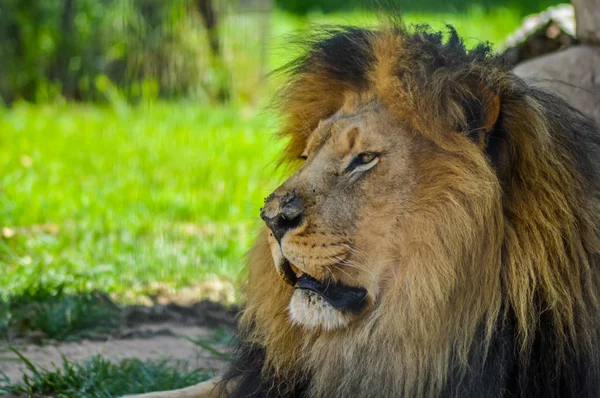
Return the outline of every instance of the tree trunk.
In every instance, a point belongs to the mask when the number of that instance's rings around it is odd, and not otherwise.
[[[219,21],[215,5],[215,0],[197,0],[196,5],[201,15],[203,23],[208,35],[210,52],[211,52],[211,64],[216,73],[221,76],[218,84],[219,86],[216,95],[218,102],[224,102],[230,99],[231,89],[226,73],[225,61],[222,54],[221,49],[219,33]]]
[[[576,32],[577,38],[583,43],[600,45],[600,0],[571,0],[575,10],[576,24]]]
[[[60,38],[57,49],[57,58],[52,72],[53,76],[62,85],[62,93],[65,98],[72,99],[76,98],[77,85],[75,77],[68,67],[74,50],[73,43],[75,12],[75,0],[63,0],[63,4],[61,16],[60,29],[61,29]]]
[[[220,49],[218,31],[218,21],[215,10],[214,3],[212,0],[198,0],[197,5],[200,12],[206,29],[208,33],[210,46],[213,56],[220,57]]]

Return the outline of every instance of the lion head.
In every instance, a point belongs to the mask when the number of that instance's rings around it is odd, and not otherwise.
[[[233,396],[365,397],[370,396],[541,396],[598,394],[598,294],[600,139],[596,127],[556,97],[529,87],[498,62],[485,44],[468,51],[453,29],[447,38],[426,28],[409,29],[395,24],[375,31],[355,28],[326,29],[309,42],[306,54],[288,68],[290,81],[281,98],[284,126],[282,132],[290,141],[284,157],[296,171],[266,199],[260,215],[267,225],[250,254],[249,280],[238,355],[224,381]]]
[[[373,98],[349,98],[342,108],[328,118],[320,121],[308,139],[301,156],[305,161],[291,177],[267,199],[261,214],[270,229],[268,237],[276,269],[290,286],[295,287],[289,306],[290,321],[304,327],[330,330],[345,326],[368,311],[385,288],[385,281],[391,279],[400,272],[394,265],[402,254],[400,231],[406,230],[411,221],[406,215],[415,211],[416,182],[419,176],[413,153],[427,149],[400,124],[392,119],[386,109]]]
[[[289,306],[290,321],[301,326],[330,330],[347,326],[354,320],[366,314],[391,290],[409,292],[406,288],[431,278],[422,273],[444,274],[448,290],[458,283],[469,284],[476,282],[483,298],[494,300],[488,293],[499,279],[491,277],[487,272],[498,274],[498,269],[477,270],[479,263],[466,261],[467,254],[479,259],[483,254],[492,259],[499,257],[499,246],[492,247],[482,242],[497,234],[501,219],[495,216],[499,209],[499,187],[477,146],[471,145],[471,154],[452,155],[446,148],[436,145],[404,121],[396,117],[374,92],[345,94],[343,105],[334,114],[320,121],[308,137],[300,157],[305,160],[295,173],[266,200],[261,215],[270,229],[268,237],[276,269],[286,282],[295,288]],[[451,233],[456,242],[455,247],[445,247],[461,259],[462,272],[467,279],[459,282],[454,265],[447,264],[447,252],[434,264],[415,265],[414,253],[431,256],[431,237],[447,240]],[[473,239],[480,239],[482,253],[476,257],[469,253]],[[468,197],[469,207],[454,211],[454,207],[465,202]],[[408,305],[411,298],[407,296],[403,301]],[[480,280],[475,281],[476,274],[482,274]],[[425,271],[424,266],[436,268]]]

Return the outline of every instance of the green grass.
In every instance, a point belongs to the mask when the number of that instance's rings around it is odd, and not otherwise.
[[[273,166],[281,145],[272,139],[272,121],[261,115],[247,115],[230,108],[199,108],[192,104],[155,104],[117,110],[90,106],[32,106],[21,104],[0,116],[0,221],[5,230],[0,242],[0,256],[4,272],[0,273],[0,291],[17,294],[25,288],[36,284],[65,285],[74,289],[97,290],[120,293],[146,291],[152,283],[176,287],[218,277],[234,281],[242,266],[242,257],[258,225],[256,216],[263,198],[278,182]]]
[[[186,363],[172,364],[165,360],[143,362],[137,359],[127,359],[116,363],[108,361],[100,356],[95,356],[89,360],[81,363],[69,361],[64,357],[62,366],[57,366],[53,369],[41,369],[37,367],[21,354],[14,350],[25,364],[31,375],[25,375],[22,382],[13,383],[0,375],[0,394],[11,394],[30,397],[47,396],[70,398],[110,398],[125,395],[173,389],[186,387],[208,379],[214,376],[211,371],[204,369],[191,369]]]

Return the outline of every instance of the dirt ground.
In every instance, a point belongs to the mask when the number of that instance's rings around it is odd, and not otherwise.
[[[11,342],[11,346],[15,348],[36,366],[52,370],[55,365],[61,366],[64,357],[72,361],[80,361],[89,359],[95,355],[101,355],[106,359],[117,361],[127,358],[136,358],[144,360],[158,360],[167,359],[175,365],[187,362],[189,369],[201,368],[218,374],[226,362],[189,340],[202,341],[223,354],[228,351],[227,340],[215,341],[215,333],[225,330],[230,336],[235,328],[235,319],[236,309],[228,309],[218,304],[210,302],[200,302],[189,306],[183,306],[172,304],[149,307],[132,307],[124,309],[123,326],[112,334],[99,334],[86,339],[70,342],[59,342],[40,339],[34,335]],[[0,343],[0,371],[5,373],[13,382],[20,380],[25,370],[23,362],[4,343]]]

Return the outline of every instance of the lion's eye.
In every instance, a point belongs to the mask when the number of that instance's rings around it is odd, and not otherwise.
[[[357,154],[357,159],[361,164],[365,164],[369,163],[375,159],[376,155],[377,154],[369,152],[365,152],[358,155]]]
[[[379,154],[372,152],[362,152],[354,157],[346,168],[344,172],[349,173],[353,171],[365,171],[369,169],[374,166],[378,162],[379,158]]]

